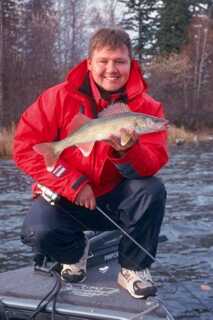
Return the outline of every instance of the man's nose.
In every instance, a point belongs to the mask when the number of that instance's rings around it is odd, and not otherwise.
[[[112,72],[116,71],[116,63],[112,61],[109,61],[107,65],[107,70],[108,72]]]

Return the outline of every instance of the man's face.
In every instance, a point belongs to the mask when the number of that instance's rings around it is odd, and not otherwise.
[[[125,45],[122,48],[112,49],[108,47],[104,47],[100,49],[96,49],[94,50],[91,58],[88,58],[88,68],[91,72],[94,80],[100,87],[107,91],[115,92],[125,85],[129,77],[131,62],[128,49]]]

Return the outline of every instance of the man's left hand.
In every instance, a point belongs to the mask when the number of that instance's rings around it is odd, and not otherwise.
[[[130,131],[126,129],[121,129],[121,134],[128,135],[129,137],[129,138],[128,142],[124,145],[121,144],[121,138],[115,135],[111,135],[107,141],[113,148],[115,150],[122,153],[124,151],[128,149],[134,145],[138,140],[139,136],[135,131]]]

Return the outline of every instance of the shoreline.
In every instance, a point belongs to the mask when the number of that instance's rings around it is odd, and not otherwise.
[[[207,129],[198,131],[194,131],[188,130],[182,127],[180,128],[172,126],[170,126],[168,130],[168,139],[169,145],[175,145],[192,144],[205,143],[203,142],[209,143],[213,142],[213,129]],[[3,160],[10,160],[12,157],[12,149],[13,139],[15,131],[15,126],[10,127],[12,128],[7,129],[5,128],[0,131],[0,159]]]

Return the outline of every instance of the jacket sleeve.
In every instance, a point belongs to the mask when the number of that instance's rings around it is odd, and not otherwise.
[[[33,150],[33,146],[38,143],[54,141],[58,134],[59,126],[60,112],[56,95],[44,93],[23,113],[17,127],[15,134],[13,148],[13,157],[17,166],[27,174],[33,178],[36,182],[41,184],[71,201],[74,201],[77,195],[81,189],[88,181],[87,177],[82,174],[71,166],[72,158],[68,164],[61,155],[54,169],[50,172],[47,171],[44,161],[43,156],[39,155]]]
[[[158,172],[168,161],[167,138],[167,131],[159,132],[141,135],[138,142],[127,151],[123,157],[119,158],[114,157],[112,152],[110,158],[111,160],[123,176],[127,178],[136,178],[140,176],[152,176]],[[152,115],[159,117],[163,117],[164,115],[162,106],[159,102],[159,106],[156,113]]]

